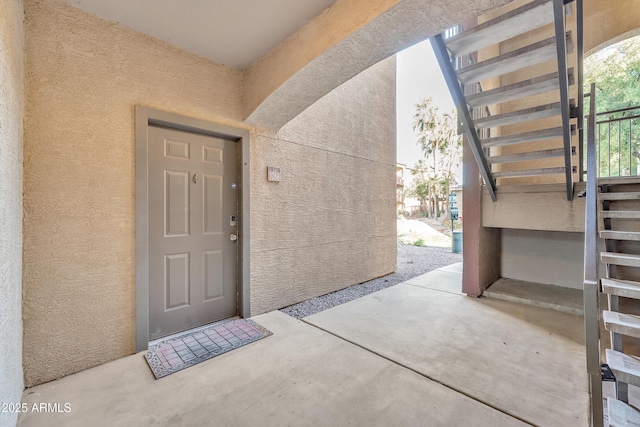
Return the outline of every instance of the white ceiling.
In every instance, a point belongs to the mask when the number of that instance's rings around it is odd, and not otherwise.
[[[67,3],[112,21],[118,22],[126,26],[218,62],[242,69],[246,68],[336,1],[334,0],[65,0]]]

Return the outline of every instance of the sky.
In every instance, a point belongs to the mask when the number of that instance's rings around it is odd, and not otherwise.
[[[415,104],[419,103],[422,98],[432,97],[435,104],[439,106],[441,112],[451,112],[455,107],[433,52],[429,41],[427,40],[411,47],[397,54],[396,102],[397,126],[397,162],[412,167],[422,156],[421,152],[416,144],[417,137],[412,128],[412,123],[415,112]]]

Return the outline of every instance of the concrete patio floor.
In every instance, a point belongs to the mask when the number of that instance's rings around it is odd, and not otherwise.
[[[23,403],[70,403],[70,413],[24,413],[19,416],[18,426],[289,426],[500,426],[537,425],[579,426],[588,424],[588,398],[581,317],[510,302],[468,298],[460,294],[461,268],[455,264],[298,321],[277,311],[252,318],[273,332],[272,336],[156,381],[140,353],[24,391]]]

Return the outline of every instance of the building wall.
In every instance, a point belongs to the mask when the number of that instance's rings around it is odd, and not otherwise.
[[[538,283],[548,284],[577,289],[582,289],[584,277],[584,233],[578,233],[545,231],[502,229],[502,252],[501,267],[502,277]]]
[[[610,0],[606,1],[594,0],[585,0],[585,32],[584,36],[585,50],[585,57],[601,49],[617,42],[636,35],[640,34],[640,9],[636,0]]]
[[[252,219],[252,309],[257,313],[274,309],[392,272],[396,266],[395,156],[395,56],[372,67],[328,94],[286,125],[275,136],[258,130],[253,138],[251,203]],[[281,167],[281,183],[266,182],[266,166]]]
[[[30,386],[73,373],[135,352],[135,178],[134,105],[139,104],[174,113],[251,130],[252,180],[252,211],[251,295],[253,315],[393,271],[395,264],[395,240],[394,191],[395,141],[393,98],[385,98],[395,91],[393,61],[389,61],[347,83],[308,109],[279,132],[250,128],[241,122],[242,72],[210,61],[66,5],[59,0],[25,0],[26,66],[24,269],[25,383]],[[266,165],[281,166],[283,179],[278,185],[266,181]],[[376,116],[391,111],[387,119]],[[371,85],[384,85],[374,92]],[[361,216],[349,215],[361,209]],[[371,128],[358,125],[363,120]]]
[[[22,276],[22,186],[24,79],[24,55],[23,6],[22,0],[0,0],[0,72],[0,278],[0,403],[20,402],[23,388],[22,355],[22,312],[21,308]],[[15,425],[17,413],[0,412],[0,427]]]

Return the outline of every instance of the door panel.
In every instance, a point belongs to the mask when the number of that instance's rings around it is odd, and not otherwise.
[[[178,171],[165,171],[165,228],[166,230],[165,237],[174,236],[184,236],[189,235],[189,222],[190,218],[189,195],[189,176],[188,172]]]
[[[224,261],[223,252],[219,250],[207,251],[204,254],[205,278],[204,276],[205,284],[204,290],[205,292],[204,297],[205,301],[224,297]]]
[[[219,235],[223,234],[222,220],[223,218],[223,177],[214,175],[204,174],[203,185],[203,211],[202,215],[203,221],[203,233],[206,235]]]
[[[231,226],[230,217],[237,214],[236,155],[235,142],[218,138],[158,127],[149,126],[149,222],[149,318],[150,340],[237,315],[237,242],[232,242],[229,235],[238,233],[237,226]]]
[[[165,278],[164,282],[165,288],[165,311],[171,310],[189,305],[190,287],[190,272],[189,253],[183,254],[165,255]]]

